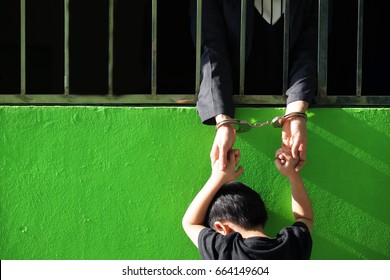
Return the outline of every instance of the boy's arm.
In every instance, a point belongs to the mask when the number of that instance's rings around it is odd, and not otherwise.
[[[238,150],[233,150],[228,153],[228,161],[226,169],[223,171],[219,171],[219,162],[218,160],[213,163],[213,172],[209,179],[204,186],[196,196],[188,208],[182,220],[182,225],[186,233],[193,243],[198,247],[198,237],[200,232],[204,227],[205,217],[210,203],[219,189],[223,184],[236,180],[243,172],[242,166],[235,170],[238,163],[240,155]]]
[[[184,230],[193,243],[198,247],[198,237],[201,230],[205,228],[204,223],[205,216],[211,201],[219,189],[223,184],[222,178],[211,176],[204,186],[196,196],[188,208],[183,218],[182,223]]]
[[[292,197],[292,210],[295,220],[305,223],[311,233],[314,216],[311,202],[308,194],[306,190],[302,179],[299,173],[295,171],[295,167],[299,160],[292,158],[291,153],[289,150],[283,147],[276,152],[276,157],[275,164],[279,171],[289,179],[291,185]],[[280,161],[280,155],[283,155],[283,157],[286,161],[283,165]]]
[[[313,219],[314,218],[312,206],[307,192],[304,186],[303,180],[299,174],[295,172],[289,177],[288,177],[291,185],[292,195],[292,210],[295,220],[295,221],[299,221],[305,223],[309,229],[310,233],[312,231]]]

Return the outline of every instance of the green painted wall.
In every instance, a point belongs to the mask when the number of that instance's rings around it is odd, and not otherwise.
[[[214,127],[201,126],[195,108],[56,107],[4,107],[0,108],[0,195],[1,199],[0,220],[0,259],[198,259],[198,252],[181,229],[181,218],[191,200],[210,174],[209,154],[214,134]],[[390,259],[390,109],[326,109],[316,108],[311,110],[308,125],[308,162],[302,173],[313,203],[316,216],[312,259]],[[270,220],[265,230],[272,235],[292,221],[290,210],[290,195],[288,183],[277,171],[273,164],[274,151],[280,146],[280,130],[268,126],[238,136],[236,147],[242,150],[242,164],[245,170],[241,180],[262,193],[270,212]],[[237,109],[238,117],[251,120],[267,120],[283,113],[281,109],[247,109]]]

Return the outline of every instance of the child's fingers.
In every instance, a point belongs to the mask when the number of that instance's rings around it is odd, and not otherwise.
[[[275,151],[275,158],[278,158],[280,154],[281,156],[282,152],[282,148],[281,148]]]
[[[240,152],[240,150],[236,149],[235,151],[234,149],[235,162],[235,166],[237,166],[240,160],[240,155],[241,157]]]
[[[284,148],[282,148],[278,149],[275,153],[275,158],[281,159],[285,159],[286,158],[286,154],[287,154]]]
[[[278,170],[280,170],[284,164],[285,163],[280,162],[282,161],[277,158],[276,160],[275,158],[274,164],[275,162],[275,166],[276,166]]]
[[[234,163],[235,161],[235,150],[232,150],[228,152],[228,158],[229,162]]]
[[[277,150],[276,150],[275,154],[275,158],[278,157],[282,156],[281,155],[285,157],[287,157],[290,153],[289,149],[283,146],[284,147],[282,147]]]
[[[235,177],[236,179],[242,175],[244,171],[244,170],[242,166],[239,166],[237,170],[235,172]]]
[[[281,154],[275,157],[276,161],[277,159],[283,166],[286,162],[286,158],[285,155]]]
[[[290,161],[292,157],[291,152],[288,148],[283,146],[282,148],[278,149],[275,153],[275,159],[277,159],[281,165],[285,165],[286,164]]]

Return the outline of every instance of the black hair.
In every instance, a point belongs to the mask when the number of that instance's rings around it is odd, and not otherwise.
[[[264,203],[260,195],[254,190],[242,183],[238,182],[232,182],[223,185],[215,195],[207,211],[206,220],[210,228],[213,228],[216,221],[227,221],[235,224],[246,230],[254,229],[259,226],[264,227],[267,220],[268,216]]]

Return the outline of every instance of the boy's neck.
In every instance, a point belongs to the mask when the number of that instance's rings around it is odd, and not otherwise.
[[[263,231],[257,230],[241,230],[239,232],[244,239],[246,239],[252,237],[264,237],[269,238]]]
[[[269,238],[264,232],[264,231],[263,227],[259,227],[255,229],[247,230],[237,226],[237,225],[230,223],[230,225],[229,225],[232,230],[241,234],[241,236],[245,239],[252,237],[264,237]]]

